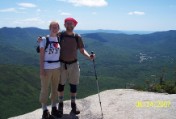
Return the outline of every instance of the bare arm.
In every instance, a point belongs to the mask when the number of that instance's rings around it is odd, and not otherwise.
[[[44,76],[45,75],[44,68],[44,60],[45,52],[44,48],[40,48],[40,76]]]
[[[91,60],[94,59],[95,55],[91,55],[83,48],[78,49],[80,50],[80,53],[87,57],[87,58]]]
[[[42,37],[40,35],[37,39],[37,41],[39,44],[42,40]]]

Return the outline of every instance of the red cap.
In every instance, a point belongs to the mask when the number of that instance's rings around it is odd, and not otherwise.
[[[72,21],[74,24],[76,26],[78,22],[73,18],[70,17],[65,19],[65,23],[68,21]]]

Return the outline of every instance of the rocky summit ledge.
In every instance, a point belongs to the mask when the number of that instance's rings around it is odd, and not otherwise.
[[[102,119],[176,119],[176,94],[172,94],[172,95],[168,94],[158,93],[148,92],[138,91],[131,89],[116,89],[114,90],[108,90],[100,93],[102,103],[104,118]],[[77,116],[70,114],[70,101],[65,101],[64,104],[64,115],[61,119],[101,119],[101,111],[98,98],[98,95],[91,95],[93,96],[85,97],[87,98],[77,100],[77,104],[80,110],[81,110],[81,114]],[[10,119],[41,119],[42,111],[41,109],[38,109],[34,111],[26,114],[15,117],[9,118]]]

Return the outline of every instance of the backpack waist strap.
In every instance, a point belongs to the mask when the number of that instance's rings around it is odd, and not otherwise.
[[[69,64],[69,65],[74,63],[77,62],[77,59],[76,59],[72,61],[67,61],[61,60],[59,61],[65,64]]]
[[[45,61],[43,62],[52,63],[56,63],[61,61],[59,60],[55,60],[57,61]]]

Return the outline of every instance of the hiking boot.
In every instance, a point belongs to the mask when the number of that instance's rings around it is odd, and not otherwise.
[[[42,119],[55,119],[52,115],[51,116],[48,110],[44,110],[46,111],[43,111]]]
[[[60,113],[59,112],[56,107],[52,107],[52,110],[51,115],[57,118],[61,118],[62,117]]]
[[[80,111],[77,107],[75,102],[72,102],[71,105],[72,110],[70,111],[72,112],[76,115],[80,114]]]
[[[63,114],[63,102],[60,102],[58,106],[58,112],[62,118]]]

